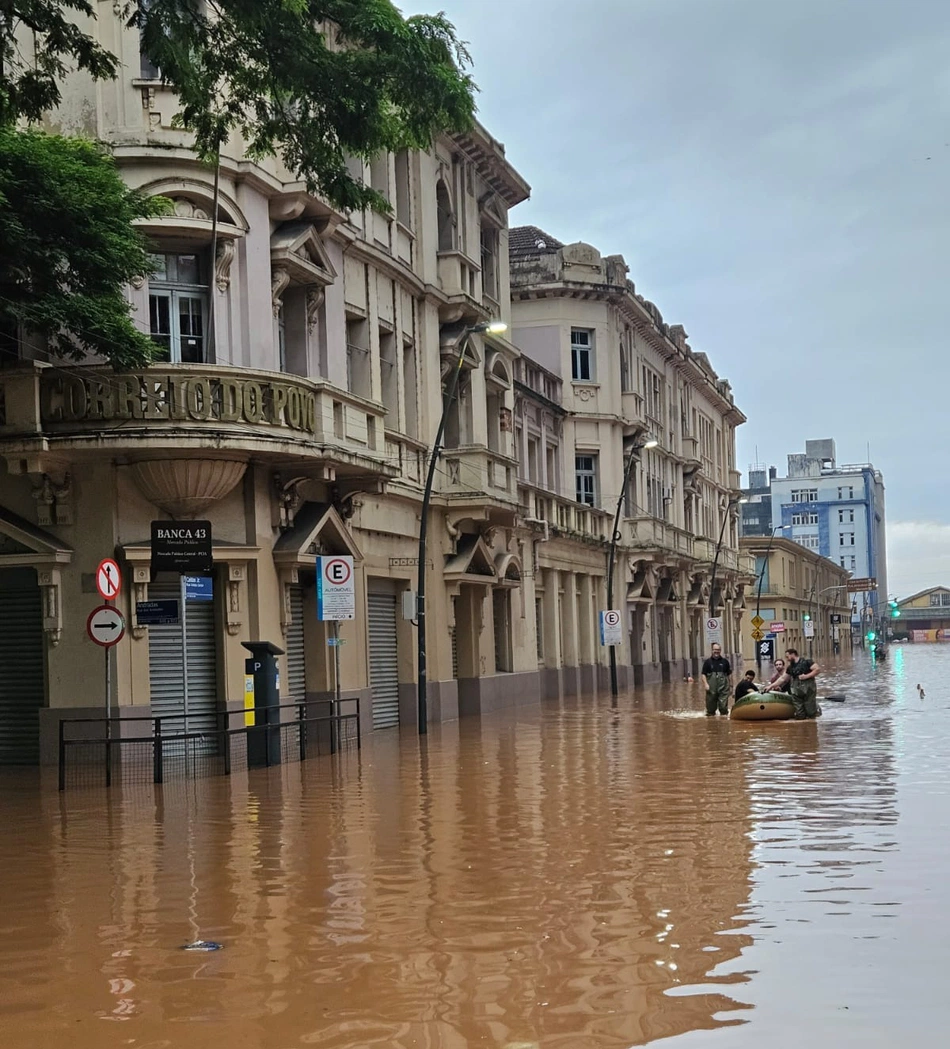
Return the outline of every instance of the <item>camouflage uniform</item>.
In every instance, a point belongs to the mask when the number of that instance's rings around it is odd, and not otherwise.
[[[814,678],[804,681],[800,680],[801,676],[810,672],[814,664],[812,660],[805,658],[800,658],[788,667],[788,672],[791,679],[791,685],[790,692],[794,709],[794,719],[812,719],[818,716],[817,691],[817,684]]]

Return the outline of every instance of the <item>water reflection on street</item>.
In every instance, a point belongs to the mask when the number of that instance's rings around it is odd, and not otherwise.
[[[948,953],[941,930],[950,898],[945,871],[945,809],[950,780],[950,648],[895,646],[884,665],[861,653],[831,669],[824,688],[847,694],[816,723],[741,724],[703,717],[700,686],[683,682],[644,690],[612,707],[608,696],[569,698],[533,711],[435,727],[422,747],[413,733],[377,735],[364,750],[240,777],[59,796],[52,781],[6,770],[0,778],[0,804],[5,830],[0,866],[0,1011],[4,1048],[264,1049],[377,1047],[545,1049],[621,1049],[667,1037],[675,1045],[942,1046],[948,1010],[941,984]],[[222,941],[225,949],[208,955],[179,949],[196,938]]]

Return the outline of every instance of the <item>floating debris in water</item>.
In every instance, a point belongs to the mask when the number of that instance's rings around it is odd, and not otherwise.
[[[194,951],[209,952],[219,950],[223,948],[223,944],[213,941],[198,940],[188,944],[183,945],[182,949],[186,951]]]

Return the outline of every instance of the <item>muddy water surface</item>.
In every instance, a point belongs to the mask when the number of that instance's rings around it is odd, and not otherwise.
[[[621,698],[616,710],[602,695],[546,704],[541,710],[437,727],[422,746],[413,734],[378,735],[362,751],[230,779],[58,795],[53,780],[7,771],[0,775],[0,1043],[7,1049],[185,1049],[347,1049],[365,1046],[430,1049],[620,1049],[664,1038],[684,1046],[944,1046],[950,1003],[943,981],[950,961],[945,930],[950,903],[946,840],[950,766],[950,648],[895,646],[887,663],[876,667],[863,654],[832,669],[827,682],[849,696],[815,723],[750,726],[702,717],[700,686],[680,683]],[[179,948],[201,937],[225,944],[217,954],[192,954]]]

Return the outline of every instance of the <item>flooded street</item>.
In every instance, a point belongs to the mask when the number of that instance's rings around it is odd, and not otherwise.
[[[377,734],[362,750],[241,776],[166,785],[56,792],[55,777],[5,770],[0,781],[4,837],[0,907],[0,1012],[4,1048],[279,1049],[378,1046],[427,1049],[619,1049],[664,1038],[673,1046],[943,1046],[950,1012],[942,979],[950,958],[944,926],[950,902],[945,839],[950,769],[950,646],[893,646],[888,663],[876,666],[861,652],[826,673],[820,692],[844,692],[848,702],[827,704],[818,723],[743,724],[703,717],[700,685],[683,683],[646,689],[611,708],[609,696],[574,698],[531,711],[435,727],[423,745],[413,734]],[[189,953],[180,947],[199,938],[223,943],[217,953]]]

